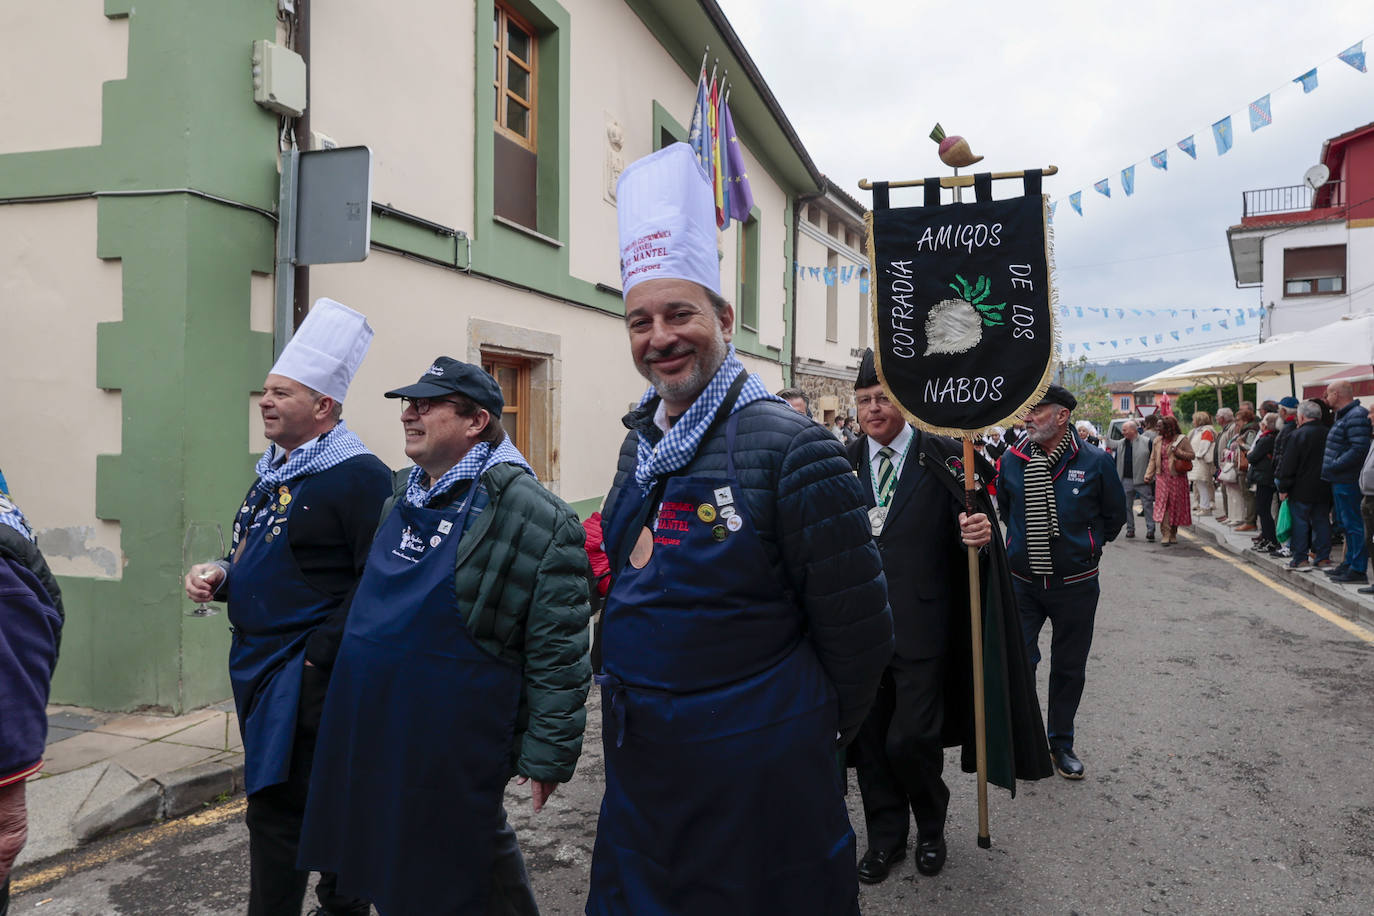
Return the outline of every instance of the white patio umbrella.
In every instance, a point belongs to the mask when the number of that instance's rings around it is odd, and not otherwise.
[[[1238,400],[1243,399],[1243,385],[1246,381],[1275,377],[1286,371],[1286,366],[1255,364],[1243,356],[1256,345],[1245,343],[1233,343],[1154,374],[1136,384],[1135,391],[1203,385],[1216,389],[1218,405],[1222,403],[1221,389],[1234,383],[1237,390]]]

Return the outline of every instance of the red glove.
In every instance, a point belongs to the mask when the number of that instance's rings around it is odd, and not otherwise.
[[[603,537],[600,511],[594,513],[582,522],[586,534],[585,547],[599,595],[605,598],[610,588],[610,561],[603,548]]]

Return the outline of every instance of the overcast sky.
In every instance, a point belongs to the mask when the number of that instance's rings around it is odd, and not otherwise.
[[[1153,3],[1021,2],[912,3],[908,0],[718,0],[819,168],[864,204],[872,199],[856,187],[860,178],[896,180],[948,173],[928,135],[936,120],[985,157],[975,170],[1003,171],[1056,164],[1060,174],[1046,181],[1046,190],[1058,203],[1054,221],[1059,303],[1072,307],[1153,308],[1258,307],[1259,289],[1236,289],[1224,231],[1241,220],[1242,191],[1299,184],[1327,138],[1374,120],[1374,72],[1361,74],[1334,56],[1374,32],[1372,0],[1248,0],[1157,0]],[[1093,343],[1089,358],[1098,358],[1100,339],[1124,341],[1108,355],[1191,358],[1209,347],[1184,350],[1166,332],[1201,325],[1205,317],[1133,316],[1123,320],[1073,316],[1061,323],[1062,342]],[[1187,342],[1218,345],[1234,338],[1257,339],[1257,323],[1249,319],[1243,328],[1181,335]],[[1270,92],[1273,123],[1252,134],[1246,112],[1250,102]],[[1218,158],[1210,124],[1231,114],[1235,146]],[[1317,66],[1319,87],[1306,96],[1292,79]],[[1122,191],[1120,170],[1136,164],[1135,196]],[[1193,162],[1174,144],[1194,134],[1199,158]],[[1168,148],[1168,172],[1151,168],[1148,156]],[[918,204],[917,192],[894,192],[894,205]],[[1069,194],[1082,190],[1084,217],[1070,210]],[[1113,196],[1104,199],[1091,185],[1110,177]],[[1374,308],[1374,290],[1354,307]],[[1164,347],[1153,345],[1153,333],[1166,333]],[[1374,38],[1364,48],[1374,66]],[[1137,340],[1150,334],[1148,352]]]

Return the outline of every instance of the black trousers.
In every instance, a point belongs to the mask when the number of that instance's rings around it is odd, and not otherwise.
[[[300,916],[309,875],[296,867],[299,841],[316,741],[329,676],[326,670],[306,666],[302,672],[301,693],[288,777],[286,781],[259,791],[248,798],[246,820],[250,838],[250,889],[249,916]],[[335,890],[335,875],[322,874],[316,889],[316,896],[325,913],[346,916],[367,916],[371,907],[366,901],[338,896]]]
[[[887,850],[907,844],[909,833],[908,809],[915,817],[919,840],[936,839],[943,834],[950,792],[942,779],[943,755],[941,736],[944,713],[943,691],[944,663],[943,657],[918,660],[894,659],[885,670],[873,705],[855,741],[856,772],[864,809],[869,849]]]
[[[1079,583],[1044,588],[1015,579],[1014,586],[1029,658],[1033,666],[1038,666],[1041,656],[1038,645],[1040,632],[1046,619],[1051,620],[1052,632],[1047,719],[1048,740],[1051,747],[1074,747],[1074,720],[1084,690],[1086,665],[1091,645],[1100,585],[1097,577]]]

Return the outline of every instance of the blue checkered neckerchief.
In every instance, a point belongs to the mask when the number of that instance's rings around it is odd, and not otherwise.
[[[730,387],[744,367],[730,344],[723,363],[706,387],[689,408],[655,445],[643,432],[639,433],[635,479],[644,493],[648,493],[659,477],[681,469],[691,462],[698,449]],[[765,400],[781,400],[771,394],[758,375],[749,374],[738,396],[731,413],[754,401]],[[638,404],[641,408],[659,395],[651,386]]]
[[[426,476],[425,472],[417,466],[411,469],[405,499],[408,505],[422,509],[443,494],[451,490],[461,481],[474,480],[491,465],[504,463],[515,464],[537,479],[534,471],[507,434],[494,450],[489,443],[481,442],[476,445],[453,467],[446,472],[429,488],[425,488],[422,483]]]
[[[24,515],[10,498],[5,480],[2,473],[0,473],[0,523],[19,531],[28,541],[35,542],[35,536]]]
[[[298,478],[324,471],[358,455],[371,453],[358,437],[347,428],[342,419],[337,425],[314,440],[295,449],[285,461],[279,464],[284,451],[275,444],[271,445],[259,460],[255,469],[262,485],[274,487]]]

